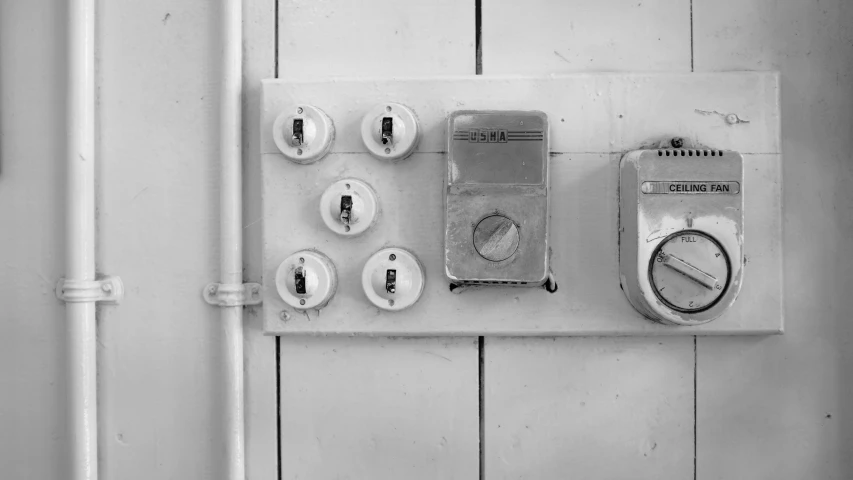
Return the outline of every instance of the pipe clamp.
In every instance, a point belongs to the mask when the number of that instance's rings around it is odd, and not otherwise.
[[[101,279],[95,280],[68,280],[62,277],[57,283],[55,292],[58,299],[67,303],[101,302],[107,304],[118,304],[122,300],[124,293],[123,283],[119,277],[108,276]]]
[[[206,302],[211,305],[223,307],[227,307],[257,305],[262,303],[261,289],[261,285],[257,283],[233,284],[227,284],[211,283],[206,286],[203,292],[203,297]]]

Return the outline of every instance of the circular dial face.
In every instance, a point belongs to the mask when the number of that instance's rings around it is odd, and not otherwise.
[[[499,215],[492,215],[481,220],[477,225],[474,232],[474,245],[478,253],[484,258],[491,261],[496,262],[502,261],[512,256],[518,248],[519,242],[519,236],[518,229],[514,222],[505,216]]]
[[[662,241],[655,251],[650,264],[650,282],[658,298],[669,307],[682,312],[696,312],[704,310],[714,305],[726,290],[730,275],[730,266],[728,257],[718,242],[706,234],[696,231],[682,231],[671,235]]]

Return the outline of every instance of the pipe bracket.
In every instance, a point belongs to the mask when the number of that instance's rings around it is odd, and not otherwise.
[[[211,305],[223,307],[228,307],[258,305],[262,303],[261,289],[261,285],[257,283],[233,284],[227,284],[211,283],[206,286],[203,292],[203,297],[206,302]]]
[[[97,302],[108,304],[118,304],[122,300],[124,293],[123,283],[119,277],[112,276],[108,276],[97,280],[68,280],[62,277],[57,283],[55,292],[58,299],[67,303],[74,303]]]

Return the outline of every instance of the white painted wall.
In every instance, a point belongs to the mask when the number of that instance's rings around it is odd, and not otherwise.
[[[65,31],[65,10],[57,0],[36,0],[25,2],[0,2],[0,253],[0,394],[0,476],[7,478],[61,478],[66,434],[63,398],[66,386],[64,373],[65,343],[64,306],[55,299],[53,288],[64,269],[64,222],[59,212],[64,212],[64,147],[65,89],[61,80],[65,73],[65,47],[59,40]]]
[[[853,478],[853,415],[850,410],[853,325],[844,301],[853,282],[852,137],[853,119],[853,5],[844,0],[806,2],[765,0],[622,0],[570,2],[483,0],[483,70],[485,74],[624,70],[709,71],[741,69],[781,70],[787,334],[768,338],[570,339],[485,339],[485,464],[487,478],[692,478],[696,467],[697,478]],[[217,9],[206,0],[112,0],[99,3],[99,270],[122,276],[128,291],[123,305],[99,311],[102,479],[218,478],[224,446],[219,426],[218,312],[200,301],[199,288],[217,277],[217,164],[216,159]],[[0,477],[63,479],[65,442],[63,306],[53,297],[53,283],[61,275],[64,34],[64,3],[58,0],[0,1],[0,324]],[[473,340],[290,338],[281,340],[282,478],[389,478],[475,478],[477,469],[477,345]],[[282,77],[447,74],[474,72],[474,2],[399,2],[375,0],[366,3],[278,1],[247,1],[246,40],[246,280],[260,279],[260,230],[257,149],[257,80],[278,74]],[[261,336],[259,314],[247,311],[248,478],[274,478],[277,468],[275,339]],[[425,447],[402,450],[404,440]],[[395,40],[388,50],[379,48],[387,37]]]

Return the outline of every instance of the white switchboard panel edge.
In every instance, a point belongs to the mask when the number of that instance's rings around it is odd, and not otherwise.
[[[778,74],[771,72],[734,72],[709,74],[614,74],[551,76],[538,78],[465,76],[440,78],[300,81],[268,80],[263,85],[261,129],[264,263],[263,309],[267,334],[366,335],[642,335],[770,334],[782,332],[781,166]],[[667,326],[648,320],[634,310],[620,289],[618,254],[619,162],[623,154],[674,136],[684,137],[690,143],[743,153],[744,237],[745,264],[743,286],[736,303],[717,319],[699,326]],[[550,239],[552,267],[559,287],[554,294],[540,288],[487,286],[452,294],[444,272],[444,194],[447,117],[452,111],[472,110],[541,110],[550,121]],[[422,296],[413,307],[400,311],[383,311],[367,301],[360,277],[365,263],[374,252],[390,246],[407,248],[420,259],[427,277]],[[283,302],[274,284],[278,267],[291,253],[313,248],[328,256],[337,269],[338,285],[331,302],[321,310],[296,311]],[[273,122],[285,109],[301,104],[319,107],[334,123],[336,134],[330,153],[316,163],[303,166],[286,160],[273,142]],[[413,155],[402,161],[380,160],[370,155],[361,138],[361,123],[364,113],[387,101],[411,107],[420,122],[421,137]],[[320,197],[328,186],[346,177],[364,180],[375,190],[380,206],[379,216],[368,231],[357,237],[345,237],[328,230],[320,215]]]

